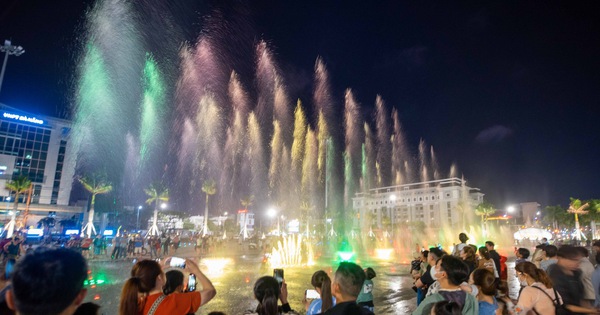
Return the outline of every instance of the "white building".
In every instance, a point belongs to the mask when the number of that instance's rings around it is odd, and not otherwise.
[[[372,189],[365,193],[357,193],[353,200],[353,208],[355,212],[355,220],[364,227],[371,222],[370,218],[376,219],[377,226],[382,227],[382,219],[387,218],[391,224],[396,224],[422,221],[428,226],[437,226],[458,224],[462,219],[461,206],[466,205],[473,209],[482,202],[484,194],[479,191],[479,189],[466,186],[466,181],[459,178],[449,178],[445,179]]]
[[[0,186],[4,187],[5,182],[22,175],[26,176],[32,181],[34,189],[32,197],[32,204],[49,204],[68,205],[72,185],[74,169],[68,165],[66,151],[70,149],[68,139],[71,123],[65,120],[44,116],[31,114],[0,104]],[[3,199],[9,196],[9,191],[0,189],[0,195]]]
[[[72,122],[62,119],[29,113],[10,107],[0,103],[0,188],[4,188],[7,182],[24,175],[32,182],[33,186],[31,197],[32,211],[37,212],[45,217],[49,211],[58,212],[59,217],[62,211],[69,217],[74,213],[80,213],[84,210],[80,207],[68,207],[74,173],[74,161],[68,161],[70,148],[69,135]],[[14,202],[14,194],[5,189],[0,189],[0,201],[6,203],[6,207],[12,207],[7,204]],[[24,193],[19,198],[19,203],[27,202],[28,194]],[[19,209],[26,208],[20,204]]]

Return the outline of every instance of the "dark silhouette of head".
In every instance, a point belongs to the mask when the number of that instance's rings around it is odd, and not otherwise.
[[[366,277],[365,273],[359,265],[349,262],[341,262],[335,273],[334,283],[333,287],[334,294],[338,300],[356,300],[361,290]]]
[[[280,289],[278,281],[274,277],[270,276],[265,276],[258,279],[255,284],[254,289],[254,295],[259,303],[257,307],[256,312],[260,315],[274,315],[278,314],[278,310],[277,303],[280,293]]]
[[[42,248],[26,255],[16,264],[12,278],[12,288],[7,295],[7,301],[19,314],[58,314],[71,308],[73,313],[85,297],[86,291],[83,287],[87,274],[87,264],[82,255],[74,251],[62,248],[56,249],[48,249]]]

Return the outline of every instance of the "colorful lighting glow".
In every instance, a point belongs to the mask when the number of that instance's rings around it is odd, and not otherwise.
[[[381,248],[379,249],[375,249],[375,254],[378,259],[383,260],[389,260],[392,256],[393,249],[391,248]]]
[[[354,254],[354,252],[338,252],[338,256],[339,256],[341,261],[349,261],[353,258]]]
[[[224,274],[224,268],[228,265],[232,263],[232,259],[228,258],[208,258],[202,260],[202,264],[206,266],[207,270],[205,272],[207,276],[220,276],[220,275]]]

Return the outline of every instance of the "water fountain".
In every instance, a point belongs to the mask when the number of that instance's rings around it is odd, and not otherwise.
[[[73,142],[80,172],[107,169],[112,182],[131,189],[129,204],[138,198],[147,182],[163,178],[172,188],[172,199],[181,210],[195,216],[205,207],[199,191],[203,181],[214,178],[218,191],[209,209],[237,209],[241,198],[252,195],[257,199],[254,210],[259,214],[269,205],[276,204],[288,218],[296,217],[304,223],[324,219],[327,215],[334,218],[331,229],[340,236],[351,235],[350,242],[354,248],[365,248],[365,239],[369,238],[368,229],[353,227],[352,198],[356,193],[372,188],[442,178],[435,151],[422,140],[418,147],[418,158],[414,158],[401,125],[399,111],[390,108],[379,94],[375,100],[375,122],[363,116],[361,106],[350,89],[346,90],[343,104],[338,102],[331,87],[326,63],[317,57],[314,72],[314,91],[312,100],[295,101],[268,43],[260,41],[251,49],[243,50],[245,46],[238,47],[246,56],[245,60],[227,47],[229,32],[245,32],[240,29],[221,33],[208,29],[194,42],[178,42],[183,36],[170,36],[177,28],[150,28],[145,25],[177,25],[178,18],[168,14],[153,15],[146,12],[154,8],[137,6],[116,0],[99,0],[88,13],[86,30],[78,60],[78,76],[75,84]],[[297,251],[302,237],[289,237],[273,252],[278,264],[302,263]],[[414,231],[423,245],[438,240],[449,245],[459,232],[446,227],[438,231],[427,229]],[[409,253],[414,245],[414,238],[407,244],[397,231],[391,231],[383,247]],[[237,75],[236,68],[242,64],[255,64],[253,77]],[[171,46],[180,47],[179,52],[156,45],[157,40],[169,38]],[[205,21],[213,28],[223,22],[216,14]],[[114,45],[115,38],[125,38],[120,45]],[[454,164],[450,173],[458,174]],[[472,235],[480,233],[470,227]]]

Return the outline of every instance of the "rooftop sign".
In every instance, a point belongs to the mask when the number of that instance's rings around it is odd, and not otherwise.
[[[44,121],[40,119],[23,115],[14,114],[6,112],[4,112],[3,115],[4,118],[7,118],[15,120],[23,121],[31,123],[42,125],[44,124]]]

